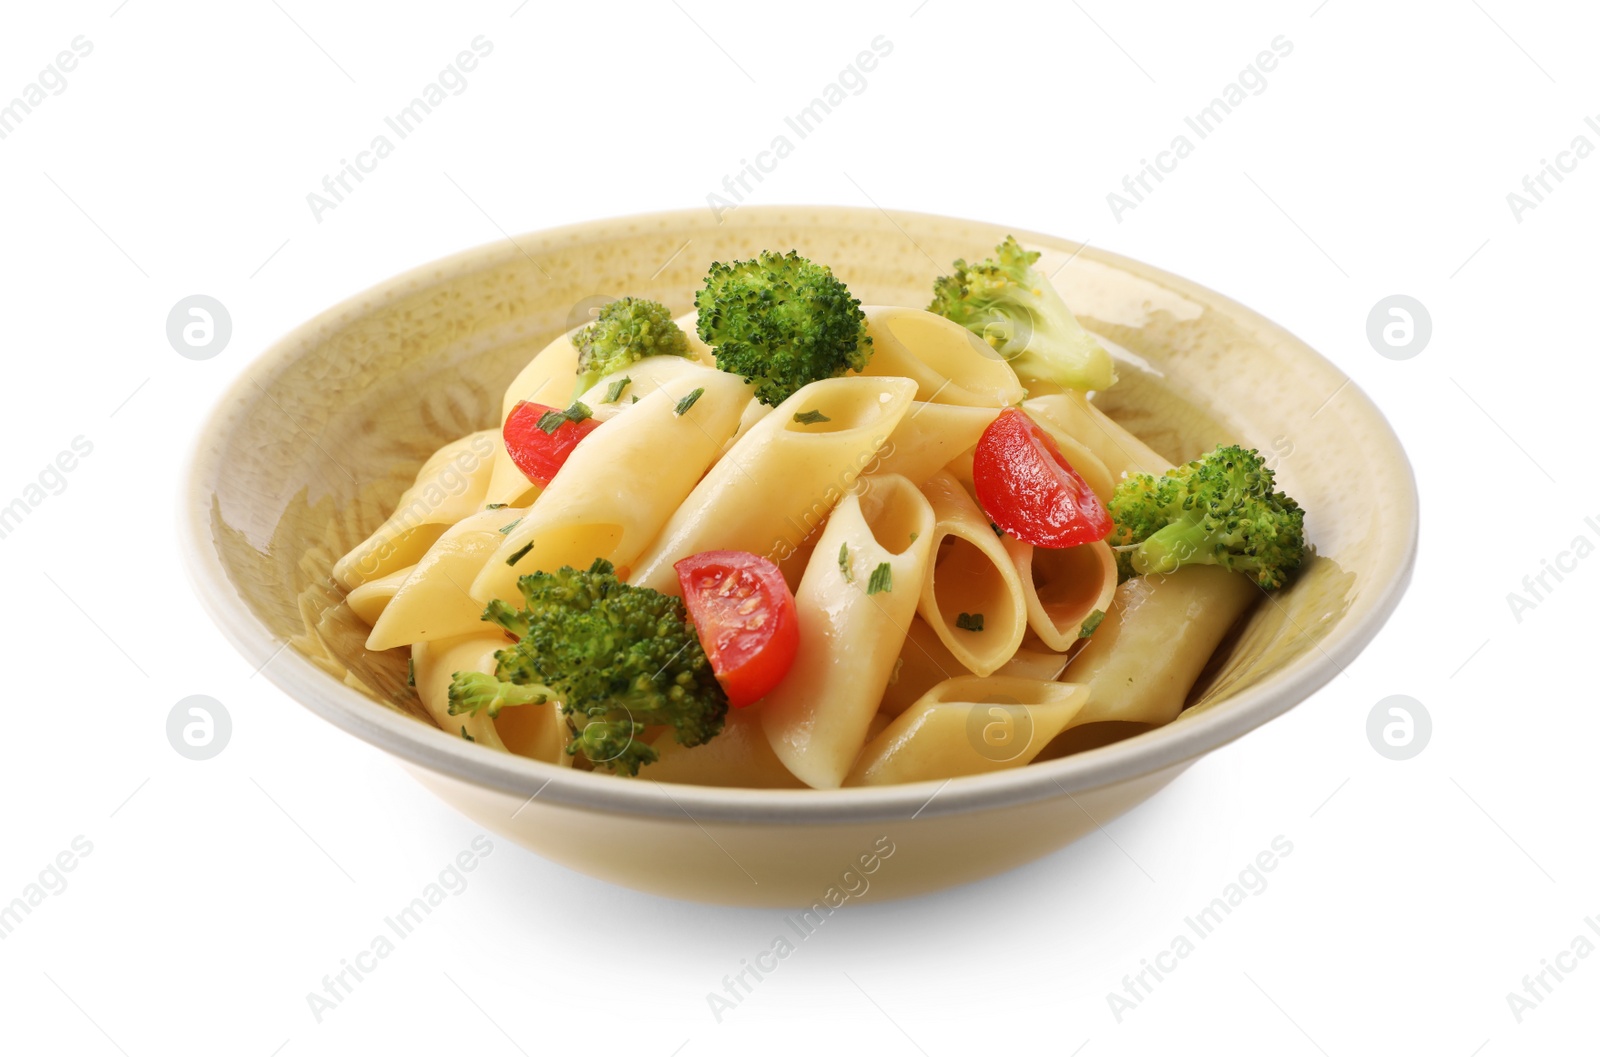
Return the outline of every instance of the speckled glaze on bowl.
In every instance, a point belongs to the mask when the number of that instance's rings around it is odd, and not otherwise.
[[[719,903],[797,907],[823,901],[864,855],[892,846],[871,877],[870,900],[904,897],[989,876],[1049,853],[1154,794],[1195,759],[1287,710],[1329,679],[1375,635],[1408,584],[1416,546],[1417,494],[1407,458],[1379,410],[1327,361],[1267,319],[1211,291],[1137,262],[1044,235],[1016,232],[1042,259],[1086,325],[1143,360],[1146,370],[1129,364],[1100,403],[1169,459],[1187,459],[1225,439],[1277,452],[1281,484],[1304,504],[1317,557],[1293,586],[1257,609],[1194,704],[1173,724],[1106,746],[1020,769],[938,783],[830,791],[725,789],[622,779],[574,771],[481,748],[430,724],[406,683],[405,650],[373,655],[329,574],[332,562],[382,520],[424,459],[447,440],[497,424],[500,394],[520,367],[560,331],[583,320],[594,297],[639,294],[687,311],[709,261],[792,247],[831,266],[865,303],[925,305],[932,280],[953,258],[982,256],[1009,230],[982,222],[845,207],[743,207],[720,220],[703,209],[604,220],[503,240],[410,272],[333,308],[279,341],[243,374],[202,428],[183,499],[182,521],[193,579],[209,612],[240,651],[290,696],[337,726],[399,757],[427,787],[479,823],[547,857],[599,878],[662,895]]]

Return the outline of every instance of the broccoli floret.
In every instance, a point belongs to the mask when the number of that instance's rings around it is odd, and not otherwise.
[[[1265,590],[1280,588],[1305,559],[1304,512],[1295,500],[1275,489],[1275,477],[1256,451],[1223,445],[1199,459],[1157,477],[1146,474],[1131,475],[1119,484],[1108,506],[1116,526],[1109,541],[1116,547],[1122,579],[1135,575],[1171,572],[1186,564],[1214,564],[1246,574]]]
[[[756,260],[713,263],[696,298],[699,337],[714,348],[718,368],[742,376],[756,385],[757,399],[775,406],[808,383],[864,369],[872,352],[859,302],[825,265],[818,265],[790,250],[786,255],[763,251]]]
[[[996,247],[995,257],[969,265],[961,259],[954,261],[954,273],[937,279],[929,310],[972,330],[1005,357],[1024,384],[1041,381],[1076,390],[1105,390],[1116,380],[1111,355],[1078,322],[1049,280],[1032,267],[1040,253],[1023,250],[1011,235]]]
[[[641,358],[656,355],[692,356],[687,338],[666,307],[657,302],[643,298],[623,297],[605,304],[592,323],[573,334],[572,341],[578,351],[576,395],[586,391],[606,375],[625,369]]]
[[[565,567],[554,573],[538,572],[517,581],[526,604],[519,610],[497,600],[489,604],[483,618],[501,626],[518,639],[517,644],[497,652],[494,676],[464,671],[453,674],[449,695],[451,714],[532,703],[557,701],[574,735],[566,750],[622,775],[631,775],[659,757],[656,750],[636,738],[647,726],[670,725],[679,744],[693,747],[721,732],[728,704],[680,598],[618,581],[610,562],[598,558],[587,571]]]

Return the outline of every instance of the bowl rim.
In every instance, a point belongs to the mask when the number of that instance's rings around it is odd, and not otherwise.
[[[832,790],[717,787],[599,776],[476,746],[373,700],[331,676],[271,632],[240,599],[212,542],[210,486],[232,418],[257,400],[257,377],[274,376],[298,356],[309,339],[348,320],[354,314],[472,272],[498,267],[540,245],[551,248],[594,238],[614,238],[646,223],[682,227],[705,223],[703,208],[631,214],[590,220],[485,243],[402,272],[344,299],[279,338],[247,364],[214,404],[191,443],[180,490],[179,541],[187,574],[202,606],[232,645],[280,690],[331,724],[407,762],[476,787],[571,808],[635,816],[762,824],[864,823],[987,810],[1059,797],[1137,779],[1188,763],[1286,712],[1342,672],[1387,622],[1410,583],[1419,541],[1418,496],[1413,468],[1392,426],[1365,392],[1311,347],[1261,314],[1209,288],[1122,255],[1021,228],[1006,228],[1023,241],[1072,254],[1154,281],[1247,323],[1345,380],[1347,414],[1361,413],[1392,450],[1398,471],[1392,485],[1409,537],[1393,574],[1369,590],[1364,616],[1219,706],[1100,748],[1029,766],[953,779]],[[929,222],[995,228],[991,221],[868,207],[747,204],[717,223],[738,227],[778,223],[799,212],[831,215],[857,228],[884,216],[895,228]]]

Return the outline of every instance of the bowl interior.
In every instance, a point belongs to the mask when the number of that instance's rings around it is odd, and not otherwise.
[[[850,208],[743,207],[717,221],[705,209],[602,221],[491,244],[409,273],[338,306],[283,339],[245,372],[202,433],[186,500],[192,566],[204,602],[250,660],[265,664],[285,641],[293,647],[263,671],[326,718],[428,767],[506,787],[539,787],[556,769],[464,745],[435,729],[407,684],[406,650],[371,655],[362,646],[368,630],[347,608],[329,573],[335,560],[382,522],[425,458],[450,439],[497,424],[501,395],[514,374],[556,334],[583,321],[596,302],[630,292],[687,312],[709,261],[792,247],[832,267],[864,303],[923,305],[933,280],[957,257],[983,256],[1009,229],[978,222]],[[1120,346],[1122,382],[1100,398],[1101,405],[1168,458],[1181,462],[1223,441],[1238,441],[1272,456],[1283,487],[1308,510],[1307,532],[1318,554],[1291,588],[1262,603],[1209,672],[1190,709],[1173,725],[1080,756],[960,783],[1022,789],[1024,773],[1049,768],[1063,788],[1095,780],[1096,767],[1143,771],[1208,750],[1290,706],[1330,676],[1375,633],[1408,580],[1417,527],[1415,489],[1405,456],[1382,416],[1340,372],[1282,329],[1224,297],[1139,263],[1050,237],[1019,232],[1088,327]],[[560,781],[628,785],[605,777],[563,772]]]

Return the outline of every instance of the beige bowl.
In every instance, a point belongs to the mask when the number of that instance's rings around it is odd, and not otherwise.
[[[1292,587],[1258,609],[1192,706],[1175,723],[1102,747],[1020,769],[938,783],[834,791],[721,789],[587,774],[481,748],[430,724],[406,681],[405,650],[373,655],[329,574],[332,562],[382,521],[423,460],[445,441],[497,423],[500,394],[520,367],[556,333],[583,320],[593,299],[635,293],[687,311],[709,261],[791,248],[830,265],[865,303],[920,305],[952,259],[983,257],[1007,230],[980,222],[865,209],[744,206],[718,221],[705,209],[598,221],[484,246],[408,273],[331,309],[280,341],[246,370],[203,427],[182,503],[187,550],[200,598],[235,646],[285,692],[330,722],[402,759],[420,781],[481,825],[563,864],[605,880],[658,894],[719,903],[784,906],[837,902],[871,866],[869,900],[910,896],[992,875],[1053,851],[1151,796],[1197,758],[1287,710],[1327,681],[1374,636],[1408,585],[1418,533],[1415,486],[1405,454],[1379,410],[1329,363],[1273,323],[1222,296],[1138,262],[1023,231],[1086,324],[1135,356],[1101,404],[1169,458],[1187,459],[1225,439],[1275,455],[1282,485],[1308,509],[1307,531],[1319,555]]]

